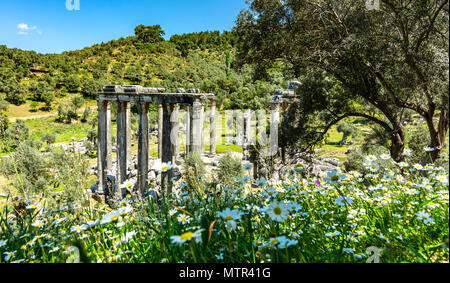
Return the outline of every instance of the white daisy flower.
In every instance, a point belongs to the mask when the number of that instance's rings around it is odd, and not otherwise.
[[[280,202],[276,200],[273,200],[268,206],[265,210],[266,212],[273,221],[282,222],[286,219],[289,212],[289,209],[284,202]]]

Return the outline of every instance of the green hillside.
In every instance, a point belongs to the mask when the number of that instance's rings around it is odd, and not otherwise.
[[[247,66],[238,70],[232,67],[235,50],[235,36],[230,32],[204,32],[173,36],[167,42],[162,38],[163,32],[159,26],[147,27],[137,26],[135,36],[114,40],[75,51],[47,55],[0,46],[0,98],[15,106],[27,105],[27,109],[33,108],[32,101],[39,102],[38,110],[50,110],[55,109],[59,101],[68,95],[80,93],[87,99],[95,99],[98,91],[104,84],[138,84],[148,87],[163,87],[169,90],[174,90],[178,87],[196,87],[205,92],[212,92],[218,95],[220,105],[229,108],[248,106],[260,107],[266,102],[274,83],[282,84],[283,80],[278,78],[268,83],[253,84],[253,71]]]

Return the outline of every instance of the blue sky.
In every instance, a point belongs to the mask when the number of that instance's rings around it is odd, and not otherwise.
[[[166,33],[166,39],[175,34],[211,30],[231,30],[240,11],[247,7],[244,0],[78,0],[80,4],[80,10],[67,10],[66,5],[66,0],[1,0],[0,11],[0,45],[6,45],[10,48],[19,48],[25,50],[32,50],[42,53],[59,53],[83,48],[98,43],[105,42],[127,36],[134,35],[134,29],[138,24],[151,25],[160,24]],[[76,0],[72,0],[72,6]]]

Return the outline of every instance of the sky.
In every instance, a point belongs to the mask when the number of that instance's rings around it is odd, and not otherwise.
[[[172,35],[192,32],[220,30],[231,30],[240,11],[246,8],[245,0],[0,0],[0,45],[5,45],[10,48],[17,48],[25,50],[31,50],[41,53],[58,53],[80,49],[99,43],[134,35],[134,28],[138,25],[152,25],[159,24],[166,33],[165,38],[169,39]]]

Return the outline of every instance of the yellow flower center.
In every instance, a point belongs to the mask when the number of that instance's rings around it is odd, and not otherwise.
[[[273,209],[273,210],[276,215],[280,215],[282,212],[281,208],[277,207]]]
[[[183,234],[179,237],[183,240],[186,241],[186,240],[190,240],[194,235],[192,232],[188,232]]]
[[[118,217],[119,216],[115,215],[111,217],[110,220],[113,221],[118,219]]]
[[[276,238],[271,241],[271,245],[273,245],[279,242],[280,241]]]
[[[228,216],[224,219],[227,221],[233,220],[235,219],[231,216]]]
[[[335,175],[331,177],[331,180],[334,181],[338,181],[339,179],[340,178],[336,175]]]
[[[169,169],[169,167],[165,166],[163,168],[162,166],[162,171],[165,171]]]

